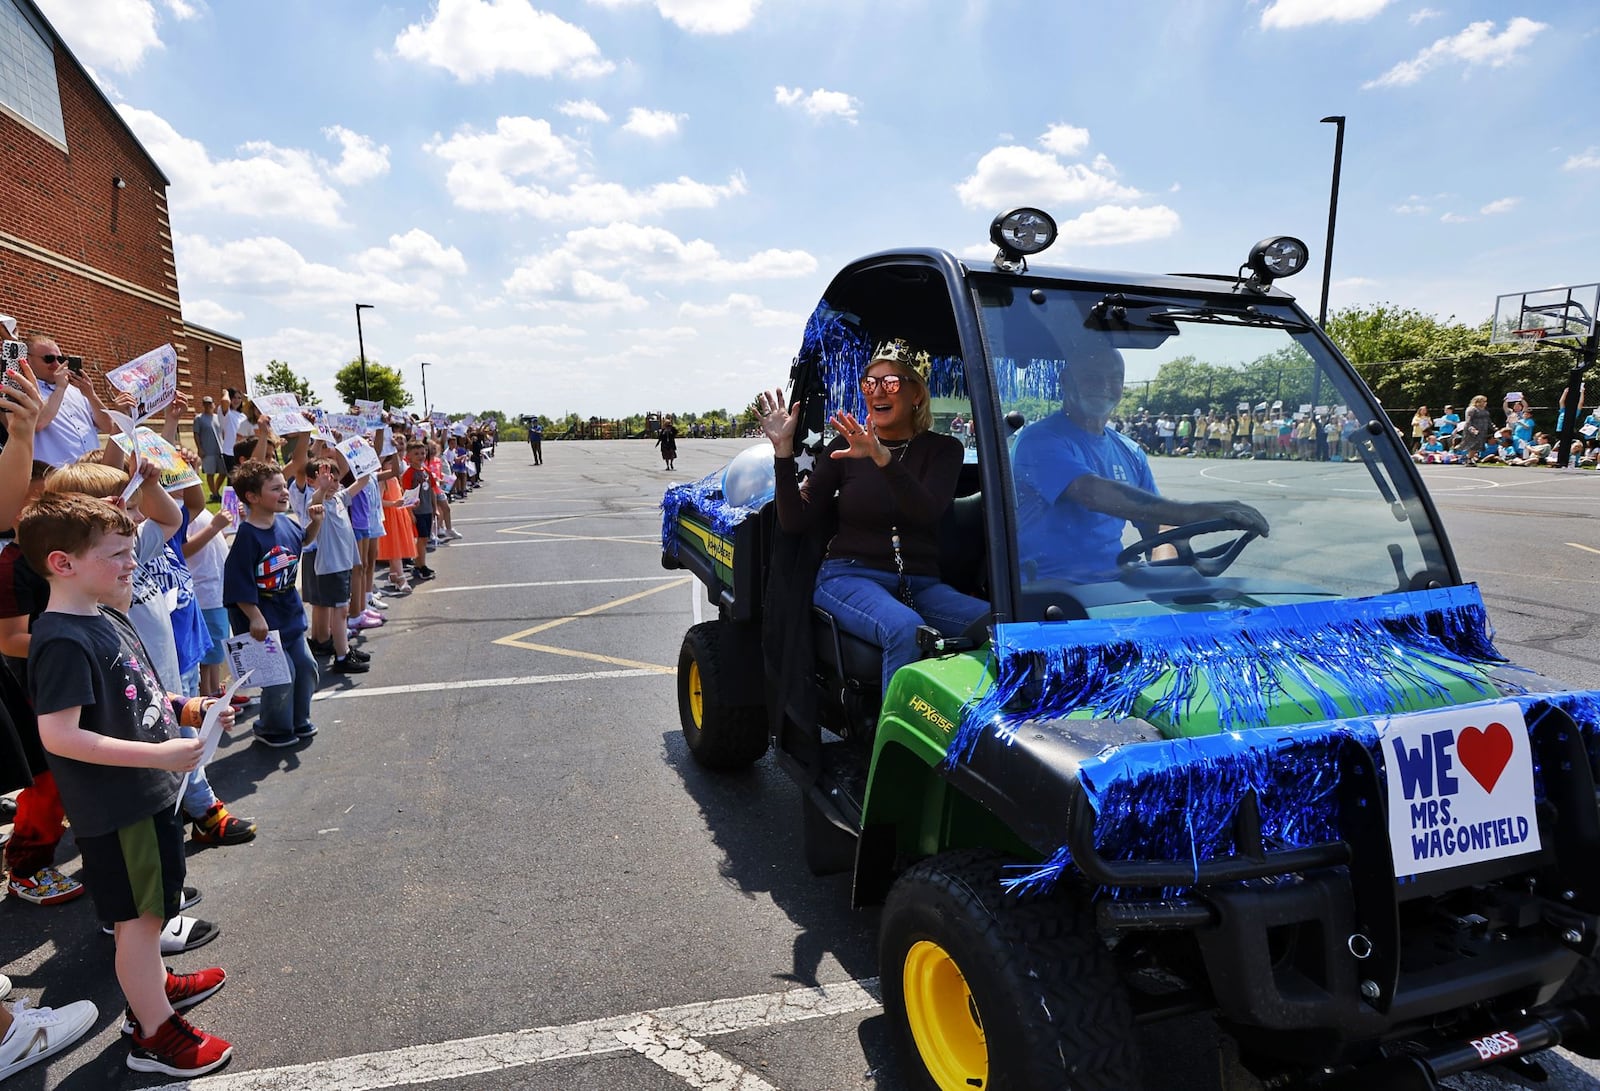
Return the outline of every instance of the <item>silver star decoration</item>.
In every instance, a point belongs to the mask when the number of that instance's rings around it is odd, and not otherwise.
[[[803,474],[809,474],[814,472],[815,462],[814,456],[810,450],[806,449],[797,456],[796,461],[797,476]]]

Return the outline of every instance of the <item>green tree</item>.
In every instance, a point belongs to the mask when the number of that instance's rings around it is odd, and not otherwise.
[[[319,400],[308,381],[295,373],[288,363],[273,358],[264,370],[252,376],[252,388],[255,394],[293,393],[301,405],[317,404]]]
[[[371,359],[366,362],[366,376],[364,384],[361,360],[357,359],[351,361],[336,373],[334,381],[339,398],[348,406],[358,399],[381,401],[391,408],[402,408],[413,404],[413,398],[405,388],[403,378],[400,373]]]

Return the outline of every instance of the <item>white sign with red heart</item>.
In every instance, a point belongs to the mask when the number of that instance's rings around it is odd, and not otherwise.
[[[1390,836],[1396,876],[1405,877],[1540,851],[1540,838],[1535,815],[1531,743],[1520,707],[1510,702],[1462,707],[1393,717],[1377,722],[1387,780]]]

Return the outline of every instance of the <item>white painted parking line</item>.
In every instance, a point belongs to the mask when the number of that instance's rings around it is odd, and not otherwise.
[[[652,676],[657,678],[664,672],[660,669],[632,668],[591,672],[422,683],[377,687],[364,687],[346,690],[324,690],[314,694],[313,701],[344,700],[447,690],[569,683],[583,681]]]
[[[619,1035],[620,1039],[636,1052],[668,1072],[681,1078],[691,1087],[703,1091],[778,1091],[773,1086],[740,1064],[710,1049],[681,1030],[650,1015],[643,1015]]]
[[[552,1061],[655,1048],[648,1039],[664,1036],[661,1027],[691,1039],[871,1010],[879,1005],[876,978],[775,993],[691,1004],[555,1027],[537,1028],[256,1071],[233,1072],[162,1085],[154,1091],[368,1091],[457,1079]],[[738,1083],[703,1082],[692,1087],[756,1091],[772,1086],[762,1081]],[[708,1060],[701,1072],[716,1077],[719,1069]],[[721,1058],[729,1067],[721,1071],[744,1071],[727,1058]]]
[[[527,545],[547,545],[578,542],[611,541],[660,546],[659,535],[650,537],[626,535],[624,536],[564,536],[507,538],[503,540],[469,541],[453,541],[449,548],[452,552],[464,549],[490,546]]]
[[[422,588],[417,593],[427,595],[471,591],[517,588],[627,583],[681,580],[682,575],[650,575],[646,576],[522,582]]]

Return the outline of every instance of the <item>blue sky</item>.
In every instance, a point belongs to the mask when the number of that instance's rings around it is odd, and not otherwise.
[[[1307,240],[1317,261],[1289,286],[1314,314],[1320,285],[1334,130],[1319,117],[1348,116],[1331,306],[1384,301],[1479,322],[1500,292],[1599,280],[1600,134],[1592,124],[1600,11],[1588,0],[1493,3],[1474,0],[1122,0],[394,0],[384,3],[191,0],[39,0],[43,9],[167,173],[179,277],[187,318],[243,338],[250,371],[283,358],[332,401],[332,373],[357,352],[353,303],[374,303],[363,319],[368,357],[401,369],[420,403],[420,361],[435,410],[601,414],[738,407],[783,380],[807,314],[840,264],[886,246],[939,246],[987,262],[986,226],[998,210],[1025,202],[1050,209],[1064,229],[1049,261],[1092,268],[1232,272],[1256,239],[1285,232]]]

